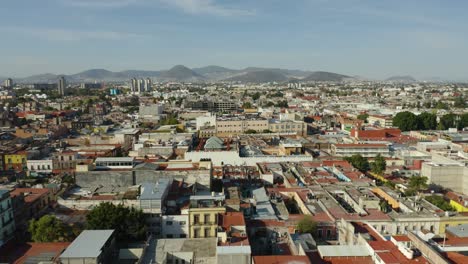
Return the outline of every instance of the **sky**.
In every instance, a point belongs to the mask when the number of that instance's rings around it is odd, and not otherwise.
[[[439,78],[457,80],[468,80],[468,1],[464,0],[39,0],[2,1],[0,8],[0,76],[21,77],[42,73],[71,74],[89,69],[102,68],[114,71],[133,69],[142,70],[163,70],[178,64],[194,67],[216,65],[238,69],[250,66],[329,71],[355,76],[380,79],[396,75],[411,75],[417,78]]]

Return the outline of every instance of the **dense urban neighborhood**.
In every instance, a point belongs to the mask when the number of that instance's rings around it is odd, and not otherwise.
[[[325,72],[287,72],[269,69],[252,69],[242,72],[223,72],[214,66],[196,70],[177,65],[169,71],[155,73],[143,72],[111,73],[96,70],[92,73],[4,80],[0,89],[0,263],[15,263],[230,264],[317,264],[468,263],[468,83],[417,81],[408,77],[396,77],[381,82]]]

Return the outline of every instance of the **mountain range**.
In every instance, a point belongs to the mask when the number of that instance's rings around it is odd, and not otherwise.
[[[362,80],[363,78],[330,72],[294,70],[277,68],[271,68],[249,67],[242,69],[232,69],[213,65],[197,68],[191,68],[181,65],[177,65],[168,70],[155,71],[139,70],[130,70],[115,72],[103,69],[91,69],[76,74],[64,75],[68,82],[74,83],[87,82],[111,82],[116,81],[118,82],[127,81],[132,78],[151,78],[157,81],[206,82],[219,81],[249,83],[254,83],[277,82],[281,83],[288,82],[299,82],[328,81],[337,82],[351,80]],[[22,78],[17,78],[13,81],[20,83],[48,83],[56,82],[61,74],[46,73]],[[395,76],[387,79],[387,81],[398,82],[415,82],[416,80],[410,76]]]

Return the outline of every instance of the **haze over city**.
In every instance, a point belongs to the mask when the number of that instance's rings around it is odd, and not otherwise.
[[[24,77],[41,73],[71,74],[94,68],[102,68],[115,71],[132,69],[139,70],[165,70],[179,63],[192,67],[215,65],[238,69],[251,66],[337,72],[351,76],[361,76],[372,79],[383,79],[395,75],[410,75],[420,79],[466,80],[468,33],[466,12],[468,5],[466,1],[417,0],[413,1],[329,0],[295,0],[291,1],[273,0],[246,1],[188,0],[18,0],[1,3],[0,32],[4,38],[1,45],[3,53],[0,68],[0,76]]]

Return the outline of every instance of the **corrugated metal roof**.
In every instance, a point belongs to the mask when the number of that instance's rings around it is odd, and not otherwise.
[[[101,253],[102,248],[106,242],[113,234],[114,230],[84,230],[72,243],[64,252],[60,257],[63,258],[94,258],[98,257]]]

